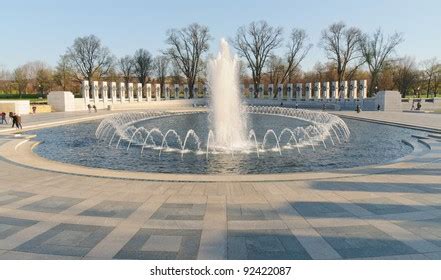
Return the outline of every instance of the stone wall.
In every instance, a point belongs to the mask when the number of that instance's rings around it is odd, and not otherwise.
[[[25,115],[30,113],[30,104],[29,100],[1,100],[0,103],[0,112],[4,112],[8,114],[9,112],[13,112],[20,115]]]

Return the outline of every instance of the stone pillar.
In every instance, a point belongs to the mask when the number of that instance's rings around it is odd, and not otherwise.
[[[209,96],[209,89],[207,84],[204,84],[203,87],[203,97],[206,98]]]
[[[347,94],[348,88],[347,81],[342,81],[342,82],[339,86],[339,99],[341,100],[345,100],[347,98]]]
[[[143,92],[142,87],[142,83],[137,83],[137,94],[138,102],[142,102]]]
[[[308,102],[311,98],[312,100],[311,92],[312,88],[311,90],[311,83],[306,83],[305,88],[305,98]]]
[[[193,95],[195,99],[199,98],[199,89],[197,84],[194,84],[193,91]]]
[[[277,94],[278,100],[283,100],[283,84],[278,84],[277,89]]]
[[[108,95],[108,90],[107,83],[106,81],[102,81],[101,84],[101,89],[100,87],[101,92],[101,96],[103,100],[104,103],[107,103]]]
[[[396,91],[381,91],[376,94],[375,99],[375,109],[377,109],[377,106],[380,105],[380,110],[383,111],[400,111],[402,110],[401,105],[401,96],[400,92]]]
[[[294,84],[291,83],[287,84],[287,98],[288,100],[292,100],[293,98],[293,85]]]
[[[338,100],[338,90],[339,88],[338,81],[332,81],[331,84],[330,88],[331,94],[331,99],[335,101],[337,98]]]
[[[164,86],[164,90],[165,98],[166,100],[170,100],[170,93],[171,89],[170,91],[170,86],[169,84],[165,84]]]
[[[259,99],[263,99],[264,95],[264,86],[263,84],[259,84],[258,91],[258,97]]]
[[[89,86],[89,82],[86,80],[85,79],[82,83],[81,92],[82,90],[82,96],[86,104],[87,105],[90,101],[90,97],[89,93],[90,89]]]
[[[119,96],[119,98],[121,102],[125,102],[125,98],[126,90],[125,84],[124,82],[120,82],[119,85],[117,93]]]
[[[179,99],[181,97],[179,96],[180,90],[180,85],[178,84],[174,84],[174,97],[175,99]]]
[[[319,82],[315,82],[314,85],[314,100],[317,100],[321,98],[320,94],[321,90],[321,83]]]
[[[128,83],[128,98],[130,103],[133,102],[133,83]]]
[[[328,100],[330,97],[330,93],[329,82],[323,82],[322,85],[322,97],[324,100]]]
[[[117,91],[116,82],[111,82],[109,85],[109,90],[111,97],[112,103],[115,103],[117,99]]]
[[[361,100],[366,99],[367,97],[367,80],[360,80],[358,86],[358,93],[357,98]]]
[[[150,102],[152,99],[152,87],[150,83],[147,83],[146,86],[146,96],[147,102]]]
[[[274,99],[275,95],[274,86],[273,84],[268,84],[268,99]]]
[[[357,89],[357,82],[356,80],[352,80],[351,82],[350,80],[349,87],[349,97],[351,101],[352,101],[357,98],[357,93],[356,95]]]
[[[303,86],[302,83],[297,83],[296,86],[296,100],[299,101],[302,99],[302,90]]]
[[[161,101],[161,88],[160,84],[155,84],[155,89],[156,101]]]
[[[184,86],[184,99],[189,99],[189,89],[187,84],[185,85]]]
[[[99,100],[99,86],[97,81],[93,81],[92,88],[93,98],[93,100],[96,104]]]
[[[249,98],[253,99],[255,98],[254,93],[254,89],[255,91],[254,86],[254,84],[250,84],[248,87]]]

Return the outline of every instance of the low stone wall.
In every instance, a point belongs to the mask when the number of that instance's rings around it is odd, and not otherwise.
[[[412,110],[412,104],[415,110],[417,103],[417,102],[421,102],[421,110],[424,111],[430,111],[441,110],[441,98],[429,98],[431,99],[425,98],[416,98],[412,99],[402,99],[401,106],[402,110]]]
[[[29,100],[0,100],[0,112],[4,112],[8,114],[9,112],[13,112],[20,115],[26,115],[30,113],[30,104]]]

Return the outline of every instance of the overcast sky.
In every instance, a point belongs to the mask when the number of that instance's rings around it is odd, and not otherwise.
[[[97,35],[116,57],[134,53],[137,48],[147,48],[154,56],[163,47],[167,29],[183,27],[194,21],[208,26],[213,37],[210,53],[217,51],[220,38],[231,38],[239,27],[252,21],[265,20],[275,26],[283,26],[286,35],[293,27],[305,29],[314,47],[301,66],[308,71],[317,61],[326,62],[323,51],[317,46],[322,29],[334,22],[341,21],[360,28],[365,32],[372,32],[380,26],[387,34],[396,31],[404,33],[405,42],[398,48],[398,56],[408,55],[420,60],[437,56],[441,59],[441,0],[400,1],[396,0],[382,1],[377,0],[361,1],[338,0],[328,1],[307,0],[299,1],[290,0],[216,1],[203,0],[199,1],[156,1],[126,0],[122,1],[44,0],[32,1],[12,0],[0,0],[0,26],[1,30],[0,49],[0,67],[10,69],[30,61],[41,60],[54,67],[58,59],[73,42],[76,37],[92,34]]]

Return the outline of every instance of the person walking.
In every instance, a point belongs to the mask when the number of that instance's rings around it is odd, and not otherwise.
[[[17,125],[17,117],[15,113],[10,112],[9,116],[11,117],[12,121],[12,128]]]
[[[1,123],[4,124],[8,124],[6,117],[6,113],[4,112],[2,112],[1,115]]]
[[[93,105],[94,112],[96,113],[97,112],[97,108],[96,105]]]
[[[22,129],[22,122],[21,115],[17,114],[16,115],[16,123],[17,129]]]
[[[33,114],[37,114],[36,113],[37,108],[34,104],[32,108]]]
[[[91,109],[92,107],[89,103],[87,106],[89,113],[91,113]]]

